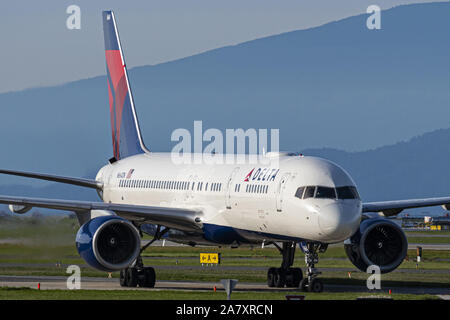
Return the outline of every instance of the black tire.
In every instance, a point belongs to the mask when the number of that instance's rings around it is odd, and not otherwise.
[[[274,267],[268,269],[267,278],[267,283],[268,287],[275,287],[275,278],[276,268],[272,268]]]
[[[301,268],[294,268],[292,269],[293,273],[293,287],[298,288],[302,279],[303,279],[303,275],[302,270]]]
[[[289,268],[291,269],[286,270],[285,275],[285,285],[290,288],[295,287],[295,274],[294,269]]]
[[[282,268],[277,268],[279,269],[276,269],[274,283],[275,287],[282,288],[285,286],[286,282],[286,276],[284,270],[280,269]]]
[[[119,280],[120,286],[125,287],[127,286],[126,279],[126,275],[127,269],[122,269],[120,272],[120,276]]]
[[[146,267],[148,268],[144,268],[144,274],[145,278],[143,285],[143,287],[148,288],[153,288],[155,285],[156,280],[156,276],[154,268],[150,267]]]
[[[322,281],[321,280],[316,278],[312,280],[308,287],[308,291],[311,292],[319,293],[323,291],[324,286]]]
[[[140,287],[144,287],[145,285],[145,273],[144,269],[139,269],[141,270],[137,270],[137,286]]]
[[[302,291],[306,292],[308,287],[308,280],[307,278],[303,278],[300,282],[299,285],[299,289]]]
[[[136,268],[128,268],[126,272],[125,281],[127,287],[136,287],[138,282],[138,279],[137,272]]]

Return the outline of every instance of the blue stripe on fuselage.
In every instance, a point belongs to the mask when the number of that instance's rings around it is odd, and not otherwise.
[[[308,239],[305,239],[276,234],[254,231],[242,229],[235,228],[227,226],[223,226],[211,224],[203,224],[204,237],[206,240],[220,244],[228,244],[237,243],[242,244],[260,242],[264,240],[269,241],[291,241],[298,242],[305,241]]]

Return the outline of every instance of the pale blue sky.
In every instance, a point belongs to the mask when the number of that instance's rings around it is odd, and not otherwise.
[[[115,11],[122,42],[128,67],[160,63],[188,56],[212,49],[289,31],[308,28],[350,16],[364,13],[369,5],[377,4],[384,10],[400,4],[431,2],[436,1],[394,0],[286,0],[282,1],[268,0],[170,0],[124,1],[50,0],[28,1],[17,0],[0,3],[0,35],[2,42],[0,57],[3,63],[0,81],[0,92],[14,91],[31,87],[53,85],[98,75],[105,74],[101,17],[101,10],[111,9]],[[66,25],[66,9],[71,3],[81,7],[81,30],[67,30]]]

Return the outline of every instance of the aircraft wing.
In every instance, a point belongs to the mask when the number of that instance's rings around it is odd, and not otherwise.
[[[386,216],[391,216],[396,215],[405,209],[424,207],[435,206],[441,205],[444,209],[449,210],[450,208],[450,197],[442,197],[438,198],[414,199],[407,200],[389,201],[375,202],[363,203],[362,208],[362,212],[379,212]]]
[[[91,210],[104,210],[111,211],[120,216],[132,221],[140,223],[150,223],[160,225],[171,228],[188,231],[200,231],[202,227],[201,218],[203,214],[199,211],[179,208],[122,204],[82,201],[37,198],[17,197],[0,195],[0,203],[26,207],[36,207],[53,209],[76,212],[81,223],[83,214],[90,213]]]
[[[5,174],[25,177],[44,180],[57,182],[76,185],[84,187],[94,188],[100,190],[102,189],[103,185],[100,181],[92,180],[83,178],[79,178],[60,176],[55,175],[38,173],[21,171],[10,170],[0,169],[0,174]]]

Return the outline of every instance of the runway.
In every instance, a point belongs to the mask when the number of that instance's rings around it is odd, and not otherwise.
[[[81,289],[90,290],[170,290],[197,291],[213,291],[215,286],[217,291],[223,291],[223,285],[219,282],[185,281],[157,281],[154,288],[126,288],[120,286],[118,279],[87,277],[81,277]],[[15,287],[25,287],[37,289],[39,284],[41,290],[57,289],[60,290],[67,290],[67,278],[59,276],[5,276],[0,275],[0,286]],[[450,297],[450,288],[442,288],[432,287],[428,288],[422,287],[397,287],[383,288],[375,291],[379,293],[388,293],[389,289],[394,293],[417,294],[429,294],[442,296],[443,298]],[[299,292],[299,288],[270,288],[264,283],[255,283],[239,282],[233,291],[276,292],[284,292],[287,294],[290,292]],[[326,284],[325,289],[326,292],[374,292],[369,290],[364,286]]]

